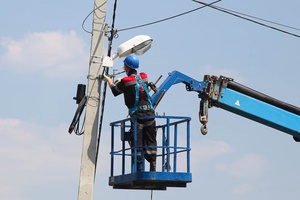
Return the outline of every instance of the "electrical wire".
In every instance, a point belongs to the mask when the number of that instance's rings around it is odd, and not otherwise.
[[[82,29],[86,32],[90,34],[92,34],[92,31],[89,31],[85,29],[84,25],[86,21],[90,16],[90,15],[94,13],[95,11],[96,10],[100,8],[108,2],[106,0],[104,3],[99,6],[95,7],[85,18],[82,23]]]
[[[255,19],[269,23],[284,27],[292,29],[299,31],[300,31],[300,28],[298,28],[282,24],[283,23],[279,23],[264,19],[250,15],[239,12],[224,8],[217,6],[213,6],[215,7],[223,10],[226,11],[237,14],[249,17]]]
[[[148,23],[144,24],[131,27],[127,28],[125,28],[117,30],[118,32],[125,31],[133,29],[140,28],[142,27],[151,25],[165,21],[170,20],[174,18],[176,18],[190,13],[194,12],[198,10],[214,4],[219,2],[222,0],[218,0],[216,1],[215,1],[206,5],[190,10],[173,16],[169,17],[163,19]]]
[[[84,134],[84,125],[86,117],[85,116],[80,130],[79,129],[80,119],[79,119],[77,124],[74,129],[74,133],[79,136],[83,134]]]
[[[203,4],[203,6],[197,8],[192,10],[175,15],[170,17],[155,21],[127,28],[125,28],[117,30],[118,32],[125,31],[151,25],[169,20],[175,18],[185,15],[203,8],[205,7],[209,7],[234,16],[257,24],[278,31],[295,37],[299,37],[300,39],[300,35],[283,30],[266,24],[250,19],[248,19],[251,18],[262,21],[280,26],[287,28],[292,29],[299,31],[300,31],[300,28],[298,28],[286,25],[268,20],[253,16],[249,15],[239,12],[228,9],[213,5],[222,0],[215,1],[211,3],[206,3],[199,1],[195,0],[191,0],[197,3]],[[248,18],[246,18],[246,17],[250,17]],[[245,17],[242,16],[247,16]]]
[[[150,199],[153,200],[153,190],[151,190],[151,192]]]
[[[195,0],[191,0],[197,3],[199,3],[205,5],[209,7],[217,10],[234,16],[251,22],[255,23],[260,25],[277,31],[293,36],[300,38],[300,35],[289,32],[272,26],[264,24],[260,22],[247,18],[237,14],[237,12],[231,12],[230,10],[221,8],[222,7],[218,7],[211,5],[208,4],[200,1]]]
[[[95,164],[95,168],[97,167],[97,163],[99,150],[101,133],[103,121],[104,112],[104,108],[105,104],[107,87],[107,82],[105,82],[104,85],[104,89],[102,97],[101,112],[99,124],[98,134],[97,139],[96,156]],[[114,36],[114,28],[116,13],[117,4],[117,0],[115,0],[114,4],[113,19],[111,29],[111,34],[109,38],[109,43],[108,52],[107,54],[110,58],[111,54],[112,48],[112,43]],[[109,70],[109,68],[108,67],[104,67],[102,74],[108,74]]]

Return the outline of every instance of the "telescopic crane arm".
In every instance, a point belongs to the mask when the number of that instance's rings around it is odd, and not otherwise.
[[[152,102],[154,107],[158,107],[157,106],[163,97],[164,95],[172,85],[179,83],[184,83],[186,86],[186,90],[189,91],[193,91],[200,92],[205,91],[206,87],[206,83],[204,82],[200,82],[188,76],[177,71],[174,71],[170,73],[166,80],[162,83],[156,92],[151,96]]]
[[[188,76],[177,71],[173,71],[169,75],[156,91],[151,97],[154,107],[157,107],[164,95],[171,86],[178,83],[185,83],[187,91],[194,91],[198,93],[198,97],[201,99],[200,104],[199,119],[202,124],[201,131],[204,135],[207,133],[206,123],[208,122],[208,109],[215,106],[265,125],[286,133],[292,135],[295,141],[300,141],[300,108],[286,103],[273,98],[249,88],[235,82],[229,78],[221,76],[220,77],[205,75],[203,81],[198,81]]]

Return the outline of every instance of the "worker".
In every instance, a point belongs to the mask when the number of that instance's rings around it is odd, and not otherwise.
[[[124,95],[125,104],[129,110],[129,116],[132,117],[139,116],[137,117],[148,116],[154,116],[155,113],[148,90],[148,78],[146,73],[142,72],[138,74],[137,70],[139,67],[139,59],[135,55],[131,54],[124,59],[124,66],[123,68],[127,75],[127,76],[114,82],[105,74],[102,76],[102,80],[108,83],[114,96],[117,96],[123,93]],[[145,159],[150,163],[150,171],[156,171],[156,161],[157,147],[156,135],[157,135],[155,118],[149,117],[145,118],[137,118],[137,146],[146,146],[143,151]],[[141,148],[137,148],[137,171],[142,171],[143,160],[142,157],[142,152]],[[134,120],[131,120],[130,137],[131,135],[130,144],[132,148],[134,145]]]

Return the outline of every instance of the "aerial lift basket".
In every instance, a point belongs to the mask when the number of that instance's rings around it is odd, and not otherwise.
[[[155,172],[149,170],[146,164],[148,164],[143,155],[143,167],[142,171],[137,171],[137,161],[136,153],[138,148],[147,148],[144,146],[136,146],[130,147],[129,143],[130,139],[130,136],[128,131],[130,127],[130,120],[134,120],[134,128],[137,127],[137,117],[122,120],[111,123],[111,165],[109,181],[109,185],[116,189],[131,189],[154,190],[165,190],[169,187],[186,187],[186,185],[192,181],[192,176],[190,172],[190,122],[191,118],[187,117],[163,116],[146,116],[142,118],[155,117],[157,132],[157,163]],[[137,140],[137,132],[135,128],[134,133],[134,139]],[[131,152],[134,152],[132,157]]]

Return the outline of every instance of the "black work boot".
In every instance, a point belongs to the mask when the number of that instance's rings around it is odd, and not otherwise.
[[[150,161],[150,171],[155,172],[156,170],[156,161],[152,161],[151,163]]]

